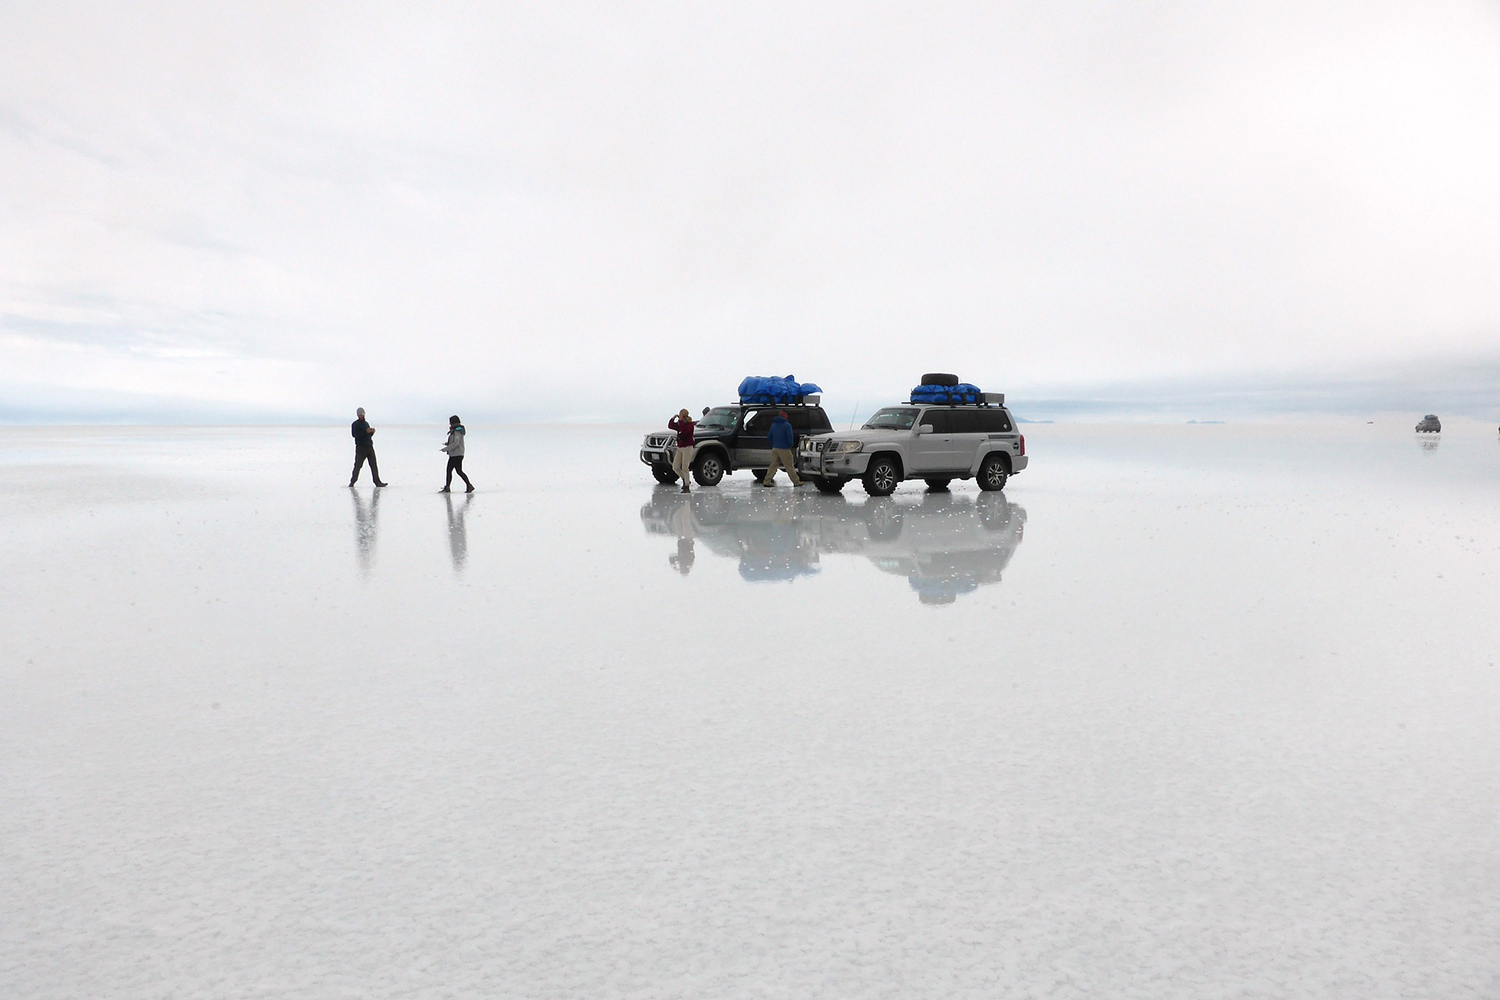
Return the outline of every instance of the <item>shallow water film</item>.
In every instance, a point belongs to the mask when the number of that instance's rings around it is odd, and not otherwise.
[[[1500,518],[1500,443],[1493,427],[1445,421],[1442,435],[1414,437],[1409,424],[1025,427],[1032,465],[1000,494],[908,483],[889,499],[754,487],[743,472],[690,495],[656,484],[636,458],[639,430],[470,428],[466,467],[478,492],[442,495],[442,429],[384,428],[376,439],[386,490],[345,486],[352,458],[347,429],[0,429],[0,979],[5,997],[1358,997],[1500,996]]]

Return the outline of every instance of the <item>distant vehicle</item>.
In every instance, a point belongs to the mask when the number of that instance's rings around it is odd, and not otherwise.
[[[1439,418],[1433,414],[1427,414],[1415,425],[1415,431],[1419,433],[1441,433],[1441,426]]]
[[[1004,394],[967,391],[952,375],[926,375],[908,404],[879,409],[858,431],[831,433],[804,439],[797,455],[798,473],[811,478],[821,493],[839,493],[850,480],[859,479],[870,496],[889,496],[904,479],[924,479],[931,490],[946,490],[953,479],[976,479],[982,491],[1002,491],[1009,477],[1028,467],[1024,437],[1017,432],[1015,420],[1004,405]],[[932,386],[953,386],[955,397],[974,400],[961,403],[936,403],[919,401]]]
[[[817,396],[808,396],[802,403],[758,404],[743,403],[712,408],[697,422],[695,433],[696,449],[693,467],[693,478],[701,487],[717,486],[726,474],[749,468],[760,479],[770,464],[769,427],[777,412],[785,410],[798,437],[831,432],[832,426]],[[640,450],[640,461],[649,466],[658,483],[671,484],[679,478],[672,468],[672,457],[676,450],[674,433],[665,431],[647,434]]]

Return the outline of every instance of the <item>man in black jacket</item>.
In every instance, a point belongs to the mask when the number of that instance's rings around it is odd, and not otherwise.
[[[357,409],[357,418],[351,425],[351,432],[355,445],[355,460],[349,486],[354,487],[364,465],[368,461],[372,477],[377,488],[388,485],[380,480],[373,442],[374,428],[369,425],[365,418],[365,411],[362,407]]]

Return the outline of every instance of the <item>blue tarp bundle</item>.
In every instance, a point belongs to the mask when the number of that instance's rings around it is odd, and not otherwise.
[[[977,386],[967,383],[960,383],[954,386],[920,385],[911,390],[910,401],[914,403],[943,404],[977,404],[983,394]]]
[[[749,376],[740,383],[738,392],[742,403],[765,404],[798,403],[804,396],[823,392],[815,383],[799,383],[793,375],[782,377]]]

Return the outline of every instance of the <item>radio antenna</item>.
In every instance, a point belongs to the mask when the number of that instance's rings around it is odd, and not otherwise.
[[[851,414],[851,417],[849,429],[851,431],[855,428],[853,427],[857,414],[860,400],[857,398],[854,410]]]

